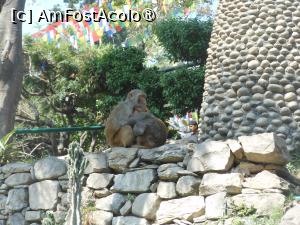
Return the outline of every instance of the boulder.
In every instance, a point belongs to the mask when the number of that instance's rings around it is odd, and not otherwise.
[[[30,208],[33,210],[51,210],[55,208],[57,204],[58,200],[58,194],[60,190],[59,181],[46,180],[44,181],[38,182],[33,184],[29,186],[29,200]]]
[[[287,149],[286,145],[285,140],[278,136],[274,133],[264,133],[262,134],[258,134],[250,136],[242,136],[238,138],[243,148],[245,156],[249,161],[261,163],[267,163],[280,165],[284,165],[288,162],[290,158]]]
[[[169,145],[165,145],[160,147],[151,149],[152,150],[147,149],[143,149],[139,150],[139,155],[142,161],[161,164],[164,163],[173,163],[182,162],[186,154],[186,151],[180,146],[182,145],[170,144]]]
[[[204,175],[199,188],[199,195],[203,195],[205,196],[214,194],[220,192],[226,192],[230,194],[237,194],[241,193],[242,187],[243,178],[242,174],[238,173],[222,174],[212,173],[208,173]]]
[[[27,163],[21,162],[17,162],[15,163],[10,163],[5,165],[1,168],[2,172],[6,174],[19,173],[30,172],[30,171],[32,167],[32,165]]]
[[[143,169],[145,170],[141,170],[130,172],[128,172],[124,174],[120,174],[116,175],[114,181],[114,186],[111,188],[115,191],[120,192],[135,193],[139,193],[146,192],[150,191],[150,187],[151,183],[155,180],[156,174],[154,170],[150,169]]]
[[[232,167],[234,160],[233,154],[231,152],[228,146],[225,142],[215,141],[207,141],[205,142],[197,145],[197,146],[191,159],[188,163],[187,168],[189,171],[196,172],[202,172],[202,173],[210,171],[227,171]]]
[[[178,179],[176,186],[176,190],[179,195],[182,196],[194,195],[198,193],[199,189],[199,187],[201,180],[200,178],[197,178],[193,176],[183,176]]]
[[[34,164],[33,169],[33,177],[38,180],[56,179],[57,178],[67,173],[67,166],[65,161],[56,157],[49,157],[39,160]]]
[[[7,196],[2,194],[0,196],[0,210],[2,210],[6,208],[6,206]]]
[[[116,214],[120,214],[120,210],[126,201],[126,198],[122,195],[118,193],[114,193],[114,194],[108,196],[100,199],[96,199],[96,208],[102,210],[112,212]]]
[[[159,206],[161,201],[158,195],[154,193],[145,193],[138,195],[135,199],[132,206],[132,214],[138,216],[138,217],[142,217],[150,220],[154,220],[155,218],[155,214]]]
[[[26,211],[25,216],[25,220],[28,221],[32,222],[33,221],[41,221],[43,217],[43,215],[42,211]]]
[[[243,171],[249,173],[255,174],[262,171],[264,168],[264,166],[260,164],[256,164],[249,162],[240,162],[240,163],[236,169],[239,171]]]
[[[146,219],[142,218],[140,218],[132,216],[121,216],[117,217],[114,217],[112,221],[112,225],[150,225],[150,224]]]
[[[287,191],[290,189],[290,185],[288,182],[281,178],[277,176],[277,175],[265,170],[266,171],[263,171],[254,176],[255,177],[246,178],[244,184],[243,182],[243,187],[254,189],[261,189],[259,190],[268,189],[278,189]]]
[[[239,194],[229,198],[227,203],[229,207],[240,207],[245,206],[249,208],[254,207],[256,210],[256,214],[259,215],[265,216],[270,215],[277,209],[281,209],[284,207],[285,197],[285,196],[279,193],[263,193],[259,194]]]
[[[97,173],[107,172],[109,171],[107,158],[105,153],[87,153],[86,152],[85,157],[88,161],[89,162],[86,168],[84,173],[86,174]]]
[[[103,174],[94,173],[90,174],[87,180],[87,187],[94,189],[98,189],[107,188],[112,182],[112,180],[114,176],[113,174]]]
[[[11,175],[5,180],[5,184],[11,187],[13,187],[19,185],[28,185],[32,183],[32,177],[30,173],[16,173]]]
[[[178,174],[179,171],[183,171],[184,169],[176,164],[172,163],[170,164],[164,164],[159,167],[157,171],[159,176],[160,180],[169,181],[176,181],[178,178],[179,177]]]
[[[205,214],[205,207],[204,198],[201,196],[190,196],[188,197],[165,201],[161,202],[160,206],[156,214],[156,220],[158,224],[164,224],[172,221],[175,219],[181,219],[185,220],[192,221],[193,218],[198,217]]]
[[[177,197],[176,190],[176,186],[174,182],[159,182],[157,189],[157,193],[160,198],[165,199],[171,199]]]
[[[300,225],[300,206],[299,204],[289,209],[284,215],[281,220],[280,225]]]
[[[113,213],[100,210],[95,211],[89,212],[87,217],[88,219],[88,224],[95,225],[111,225],[113,217]]]
[[[227,144],[234,155],[238,160],[242,159],[244,155],[242,147],[240,143],[236,140],[232,139],[228,139],[227,141],[226,139],[226,144]]]
[[[205,215],[207,219],[217,219],[221,218],[225,216],[226,208],[226,194],[225,192],[222,192],[206,197],[205,202],[206,207],[205,210]]]
[[[113,169],[118,172],[122,172],[129,167],[130,163],[136,158],[138,148],[132,148],[114,147],[116,148],[112,148],[110,154],[109,152],[108,159],[109,167]]]
[[[21,214],[23,213],[15,213],[9,216],[9,217],[6,225],[25,225],[25,219],[23,215]]]
[[[20,188],[16,189],[11,189],[8,193],[8,195],[6,203],[6,209],[10,210],[11,211],[19,211],[28,206],[28,190],[24,188]]]

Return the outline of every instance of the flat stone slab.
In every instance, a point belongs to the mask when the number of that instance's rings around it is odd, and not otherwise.
[[[126,169],[129,168],[130,163],[136,158],[138,149],[136,148],[132,148],[114,147],[116,148],[112,148],[108,155],[108,161],[109,167],[116,171],[121,172],[122,172]]]
[[[1,171],[6,174],[18,173],[29,172],[30,172],[30,171],[32,167],[32,165],[27,163],[21,162],[17,162],[15,163],[11,163],[7,164],[2,167],[1,166]]]
[[[245,156],[249,161],[261,163],[267,163],[271,164],[284,165],[289,162],[290,158],[285,141],[285,140],[279,137],[274,133],[265,133],[249,136],[242,136],[238,138],[238,139],[242,145],[244,152]]]
[[[175,219],[181,219],[191,221],[195,218],[204,215],[205,211],[205,208],[204,197],[200,196],[191,196],[183,198],[166,201],[161,202],[160,206],[156,214],[156,220],[157,224],[163,224],[168,223],[174,220]]]
[[[121,216],[117,217],[114,217],[112,221],[112,225],[150,225],[150,224],[146,219],[132,216]]]
[[[85,157],[88,161],[89,162],[86,168],[84,173],[87,174],[95,173],[108,172],[109,170],[108,166],[108,162],[107,157],[105,153],[87,153],[86,152]]]
[[[30,173],[16,173],[11,175],[5,180],[5,184],[11,187],[17,186],[20,185],[28,185],[32,183],[33,182],[32,177]]]
[[[34,165],[33,168],[33,175],[35,179],[40,180],[55,179],[67,173],[67,165],[65,161],[56,157],[52,157],[52,156],[37,161]]]
[[[119,174],[115,176],[114,181],[114,186],[111,188],[115,191],[120,192],[135,193],[139,193],[146,192],[150,191],[150,187],[156,177],[156,172],[152,169],[144,169],[146,170],[141,170],[130,172],[128,172],[124,174]]]
[[[114,176],[113,174],[103,174],[93,173],[91,174],[90,174],[87,180],[87,187],[94,189],[100,189],[107,188],[111,183]]]

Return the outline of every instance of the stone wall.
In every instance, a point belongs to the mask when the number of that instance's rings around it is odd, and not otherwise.
[[[209,224],[232,225],[233,215],[238,207],[255,207],[257,215],[266,216],[272,214],[277,208],[282,209],[287,195],[291,192],[299,192],[299,188],[276,175],[274,171],[282,170],[289,158],[284,140],[271,133],[241,137],[237,140],[217,141],[209,141],[201,144],[191,143],[186,144],[179,143],[169,144],[153,149],[121,148],[113,148],[101,153],[87,153],[89,164],[85,171],[84,187],[82,192],[83,202],[82,210],[86,221],[91,225],[142,225],[159,224],[196,225]],[[25,163],[14,163],[3,166],[0,170],[0,225],[38,225],[47,211],[53,211],[57,222],[63,224],[69,205],[67,166],[65,160],[54,157],[50,157],[39,160],[32,165]],[[295,210],[291,212],[299,210],[299,204]]]
[[[202,138],[218,140],[252,134],[267,132],[275,132],[285,139],[289,150],[300,149],[300,130],[299,126],[300,118],[299,96],[300,92],[300,1],[292,0],[220,0],[217,15],[215,20],[210,44],[208,52],[208,58],[206,67],[205,90],[201,114],[202,122],[201,121]]]

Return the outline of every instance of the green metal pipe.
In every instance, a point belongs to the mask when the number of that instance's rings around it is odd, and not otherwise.
[[[95,130],[99,130],[104,128],[104,126],[102,125],[93,125],[95,126],[90,126],[72,127],[52,128],[41,128],[23,129],[16,129],[15,135],[16,134],[24,134],[41,133],[46,133],[63,132],[71,132],[80,131]]]

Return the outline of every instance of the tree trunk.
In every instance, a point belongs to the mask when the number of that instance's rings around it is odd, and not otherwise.
[[[21,91],[23,72],[23,64],[22,41],[22,23],[18,22],[15,24],[11,22],[11,13],[12,7],[19,11],[24,11],[25,1],[27,0],[0,0],[0,138],[13,129],[14,126],[15,114],[18,102],[20,97]]]

